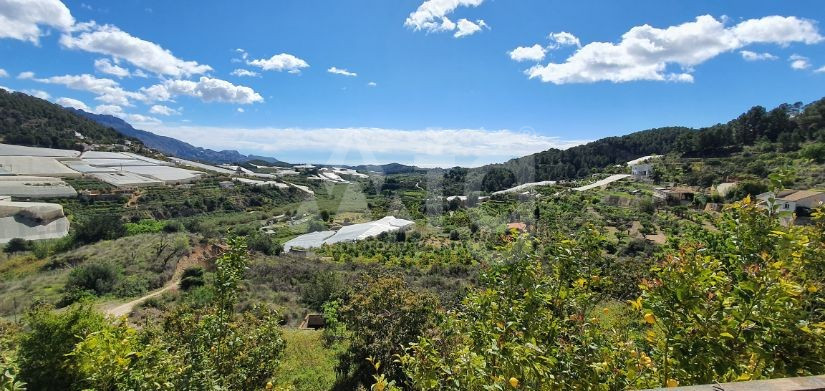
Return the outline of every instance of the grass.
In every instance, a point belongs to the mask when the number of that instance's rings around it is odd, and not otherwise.
[[[313,391],[329,390],[333,388],[336,378],[335,368],[337,364],[336,351],[324,347],[321,338],[321,331],[289,329],[283,329],[283,337],[286,343],[286,349],[273,383],[278,390]]]

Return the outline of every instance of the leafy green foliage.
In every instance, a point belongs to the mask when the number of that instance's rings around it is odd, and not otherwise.
[[[373,368],[366,359],[371,357],[384,363],[383,375],[390,379],[403,383],[406,378],[398,364],[394,363],[394,356],[403,352],[402,347],[418,338],[430,327],[433,313],[438,303],[434,295],[409,289],[402,278],[391,276],[374,276],[362,280],[354,285],[340,310],[340,316],[348,331],[350,336],[348,349],[341,354],[338,370],[345,388],[352,389],[358,384],[365,385],[371,384]]]

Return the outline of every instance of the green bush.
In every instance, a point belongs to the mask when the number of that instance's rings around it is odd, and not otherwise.
[[[88,291],[93,293],[98,296],[110,293],[114,290],[115,284],[119,281],[121,272],[115,265],[107,262],[93,262],[76,267],[70,273],[65,286],[65,291]]]
[[[28,384],[28,388],[34,390],[76,390],[81,388],[82,377],[72,364],[70,354],[77,343],[83,340],[86,336],[103,328],[106,321],[102,315],[94,311],[90,305],[81,305],[72,307],[62,312],[55,312],[50,306],[38,305],[26,314],[24,321],[27,330],[20,339],[18,356],[20,368],[20,378]]]
[[[24,239],[18,238],[13,238],[8,242],[4,248],[4,252],[9,254],[14,253],[20,252],[29,251],[33,248],[33,243]]]
[[[205,284],[204,277],[204,270],[200,267],[189,267],[183,271],[180,283],[179,285],[182,290],[187,291],[194,287],[202,286]]]
[[[127,229],[118,215],[97,215],[86,219],[77,224],[73,237],[77,246],[95,243],[102,240],[111,240],[119,238],[127,234]]]

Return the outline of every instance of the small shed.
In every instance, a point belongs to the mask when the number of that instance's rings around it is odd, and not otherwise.
[[[508,224],[507,227],[508,230],[513,231],[523,232],[527,232],[527,226],[525,223],[521,222],[514,222]]]

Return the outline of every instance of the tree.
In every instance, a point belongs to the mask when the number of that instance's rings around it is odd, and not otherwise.
[[[99,331],[107,321],[88,304],[74,306],[63,312],[56,312],[48,305],[38,305],[26,313],[24,320],[28,331],[22,335],[19,347],[20,378],[27,383],[30,389],[39,390],[73,390],[81,388],[82,375],[76,371],[69,354],[74,350],[76,344],[92,333]]]
[[[387,378],[403,384],[406,378],[395,360],[395,355],[403,353],[403,346],[414,341],[430,327],[433,313],[438,304],[436,297],[429,293],[415,291],[409,288],[402,278],[393,276],[381,276],[361,279],[353,286],[340,311],[340,316],[350,334],[349,348],[339,356],[338,372],[344,376],[345,389],[355,389],[358,384],[369,385],[375,370],[366,360],[371,357],[382,363],[382,372]]]
[[[682,236],[678,251],[669,254],[655,266],[656,276],[642,284],[644,292],[634,305],[648,328],[649,355],[658,371],[660,384],[665,384],[667,379],[674,379],[683,384],[705,384],[715,382],[804,375],[825,372],[825,314],[822,310],[823,271],[825,267],[825,250],[822,233],[801,227],[783,227],[778,220],[746,198],[738,203],[723,216],[718,232],[705,232]]]
[[[24,239],[18,238],[13,238],[8,242],[4,248],[4,252],[9,254],[18,252],[29,251],[32,247],[32,243]]]

